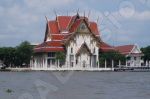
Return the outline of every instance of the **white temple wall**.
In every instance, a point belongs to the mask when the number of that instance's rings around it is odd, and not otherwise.
[[[96,55],[96,60],[98,63],[99,57],[98,53],[99,55],[99,47],[97,47],[97,45],[96,40],[93,40],[93,37],[89,34],[76,34],[76,35],[73,40],[72,39],[69,43],[67,47],[66,45],[67,51],[66,62],[69,66],[70,64],[70,55],[74,55],[74,62],[73,60],[74,64],[75,67],[76,63],[75,65],[76,61],[76,57],[75,56],[77,52],[80,48],[83,43],[85,42],[89,48],[92,54],[95,55]],[[72,52],[71,54],[71,50],[72,48]],[[95,54],[94,52],[95,49]]]

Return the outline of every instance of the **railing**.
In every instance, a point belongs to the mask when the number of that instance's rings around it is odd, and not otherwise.
[[[140,65],[136,66],[127,66],[127,61],[126,64],[123,65],[121,61],[117,63],[119,64],[118,65],[114,65],[115,63],[112,59],[111,63],[108,64],[106,60],[105,61],[104,66],[99,66],[101,65],[97,66],[93,66],[90,64],[84,64],[81,62],[77,63],[77,65],[74,61],[73,64],[73,66],[70,65],[70,62],[66,62],[64,65],[60,65],[60,63],[58,66],[58,63],[52,65],[51,63],[50,65],[44,64],[38,64],[40,65],[36,64],[33,64],[32,62],[31,67],[33,70],[114,70],[114,68],[116,68],[120,67],[118,68],[123,67],[144,67]],[[144,66],[146,67],[146,66],[148,67],[149,65]]]

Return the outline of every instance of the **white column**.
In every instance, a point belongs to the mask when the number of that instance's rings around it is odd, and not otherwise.
[[[121,65],[121,61],[119,59],[119,68]]]
[[[35,64],[34,68],[37,68],[37,64],[38,66],[37,61],[37,57],[35,60]]]
[[[76,59],[75,55],[72,56],[74,57],[73,64],[73,68],[77,66],[75,66],[76,64]]]
[[[96,64],[99,69],[99,60],[98,55],[96,55],[97,59]]]
[[[92,56],[90,56],[90,68],[92,68]]]
[[[57,68],[59,68],[60,61],[58,60]]]
[[[45,60],[43,56],[43,66],[42,69],[46,68],[45,67],[45,64],[44,61],[45,63],[44,59]]]
[[[148,66],[148,61],[146,59],[146,66]]]
[[[107,61],[105,59],[105,68],[107,68]]]
[[[48,65],[47,56],[45,59],[45,64],[46,64],[45,66],[47,69]]]
[[[30,68],[32,68],[33,67],[32,62],[32,60],[30,60]]]
[[[112,60],[112,68],[114,68],[114,60]]]

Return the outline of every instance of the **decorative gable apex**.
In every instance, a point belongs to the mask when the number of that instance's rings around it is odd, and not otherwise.
[[[141,51],[139,47],[137,46],[139,45],[134,45],[133,50],[132,48],[131,53],[141,53]]]
[[[81,21],[81,22],[77,29],[77,32],[84,33],[89,33],[90,31],[87,25],[84,21]]]

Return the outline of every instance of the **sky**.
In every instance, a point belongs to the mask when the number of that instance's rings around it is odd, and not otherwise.
[[[75,15],[79,8],[79,12],[80,16],[84,15],[89,16],[90,21],[94,21],[97,22],[99,28],[100,34],[100,38],[104,41],[114,46],[120,45],[135,44],[139,45],[141,47],[145,47],[149,45],[150,45],[150,0],[0,0],[0,47],[16,46],[22,42],[24,41],[28,41],[32,44],[38,44],[43,42],[44,38],[46,25],[46,21],[45,16],[47,16],[49,20],[54,20],[57,13],[57,16],[62,15]]]

